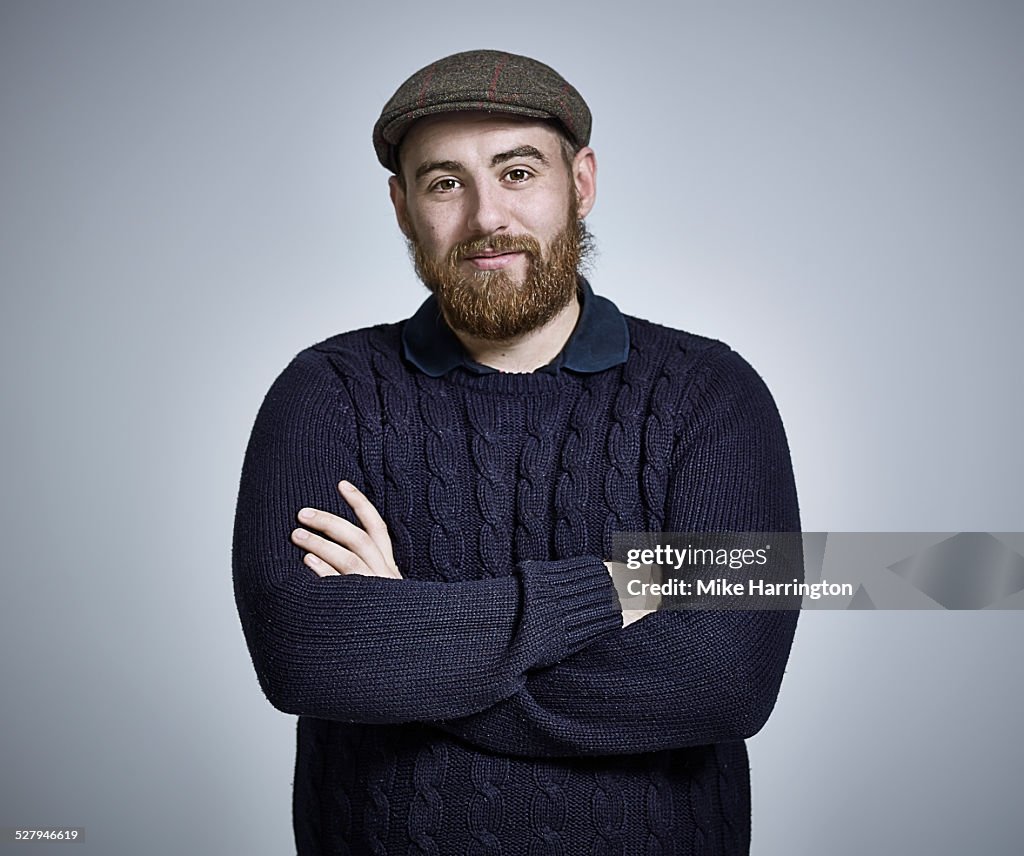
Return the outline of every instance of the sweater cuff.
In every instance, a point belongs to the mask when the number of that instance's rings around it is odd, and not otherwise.
[[[524,571],[528,566],[531,576],[543,579],[563,626],[564,647],[556,661],[579,651],[601,636],[622,628],[622,613],[617,593],[607,568],[598,557],[585,556],[559,560],[524,562]]]

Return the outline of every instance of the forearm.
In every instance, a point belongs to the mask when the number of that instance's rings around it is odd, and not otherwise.
[[[436,724],[442,729],[486,749],[509,754],[539,757],[636,753],[744,739],[756,733],[768,718],[778,693],[797,618],[795,612],[723,613],[662,611],[592,644],[585,650],[553,666],[533,673],[513,697],[476,715]]]
[[[560,660],[618,626],[620,620],[600,563],[578,560],[526,564],[510,577],[455,583],[396,580],[354,575],[318,579],[295,560],[280,566],[280,574],[267,566],[236,570],[236,594],[243,627],[260,683],[269,700],[284,712],[363,722],[395,722],[459,717],[488,708],[519,691],[528,671]]]

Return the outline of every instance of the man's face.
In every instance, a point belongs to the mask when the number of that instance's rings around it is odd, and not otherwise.
[[[401,160],[404,183],[391,179],[391,192],[398,220],[411,245],[418,274],[437,297],[448,323],[457,330],[489,340],[511,340],[549,321],[575,297],[577,269],[589,238],[581,221],[594,201],[594,163],[592,150],[578,152],[571,167],[565,162],[560,135],[545,123],[483,113],[456,113],[417,121],[402,143]]]

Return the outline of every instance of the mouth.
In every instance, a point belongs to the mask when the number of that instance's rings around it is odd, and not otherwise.
[[[494,270],[506,267],[513,263],[519,257],[525,254],[521,251],[502,251],[486,250],[464,256],[464,260],[468,262],[478,270]]]

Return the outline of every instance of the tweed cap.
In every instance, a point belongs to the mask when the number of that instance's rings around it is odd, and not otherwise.
[[[557,121],[572,141],[581,147],[589,144],[592,121],[590,110],[579,92],[549,66],[528,57],[492,50],[475,50],[451,55],[438,60],[415,73],[402,84],[384,107],[373,131],[373,142],[379,161],[392,172],[398,172],[398,145],[413,122],[426,116],[453,111],[480,110]]]

